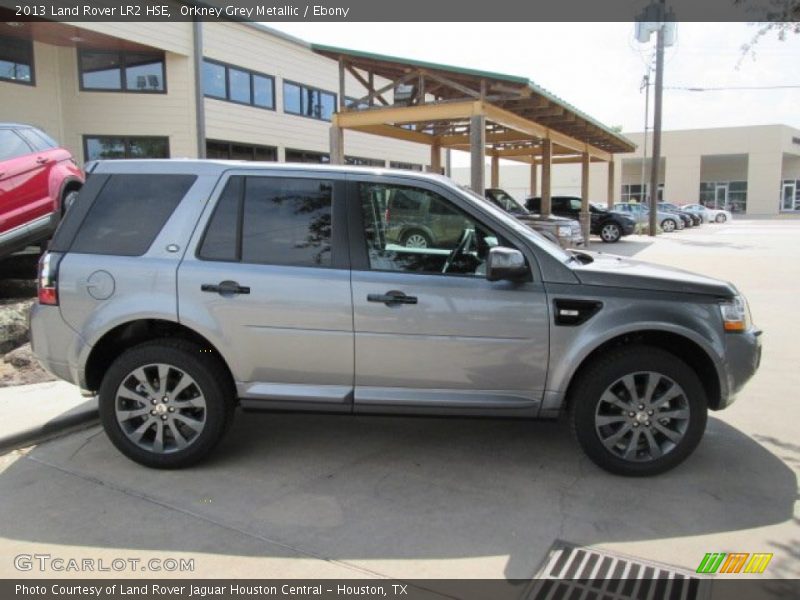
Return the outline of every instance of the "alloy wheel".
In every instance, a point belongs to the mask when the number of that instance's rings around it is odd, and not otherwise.
[[[601,228],[601,237],[604,241],[609,242],[614,242],[618,240],[620,236],[620,232],[618,227],[613,224],[607,224]]]
[[[416,248],[428,248],[428,242],[425,236],[421,234],[417,233],[413,233],[407,237],[405,243],[405,247]]]
[[[663,231],[668,232],[672,232],[675,228],[675,224],[671,219],[667,219],[663,222],[662,227]]]

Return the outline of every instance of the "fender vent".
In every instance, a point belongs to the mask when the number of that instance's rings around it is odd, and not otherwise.
[[[567,326],[577,326],[587,321],[599,311],[603,306],[601,302],[588,300],[566,299],[554,299],[554,317],[556,325]]]

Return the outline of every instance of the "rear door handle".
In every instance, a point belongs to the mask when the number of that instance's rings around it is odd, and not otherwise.
[[[235,281],[226,280],[221,282],[218,284],[201,284],[201,291],[206,292],[211,292],[220,294],[222,296],[228,296],[240,294],[250,294],[250,287],[245,286],[241,286]]]
[[[395,290],[391,290],[383,294],[368,294],[367,297],[368,302],[384,303],[388,306],[402,304],[407,304],[411,305],[419,303],[417,297],[413,296],[408,296],[403,292]]]

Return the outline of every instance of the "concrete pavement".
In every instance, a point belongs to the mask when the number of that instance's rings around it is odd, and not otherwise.
[[[797,480],[800,463],[797,345],[800,322],[795,316],[800,287],[800,221],[739,221],[723,226],[706,226],[658,238],[629,238],[616,246],[602,248],[733,280],[750,300],[756,323],[765,330],[763,366],[732,408],[711,416],[704,442],[684,465],[655,479],[626,479],[606,474],[583,457],[563,423],[487,420],[242,414],[212,459],[193,469],[176,472],[150,471],[123,458],[96,427],[0,457],[0,550],[0,577],[19,576],[10,557],[23,553],[48,553],[65,557],[113,558],[194,557],[196,572],[169,576],[216,577],[524,577],[532,575],[555,538],[694,569],[706,552],[774,552],[767,574],[773,577],[800,577],[800,515]],[[29,572],[25,576],[87,576],[83,573]],[[165,575],[146,571],[135,576]]]

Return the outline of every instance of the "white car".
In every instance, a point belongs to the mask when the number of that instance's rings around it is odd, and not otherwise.
[[[721,209],[714,209],[698,204],[688,204],[680,207],[682,210],[700,215],[704,222],[710,222],[723,223],[732,219],[732,214],[730,211]]]

